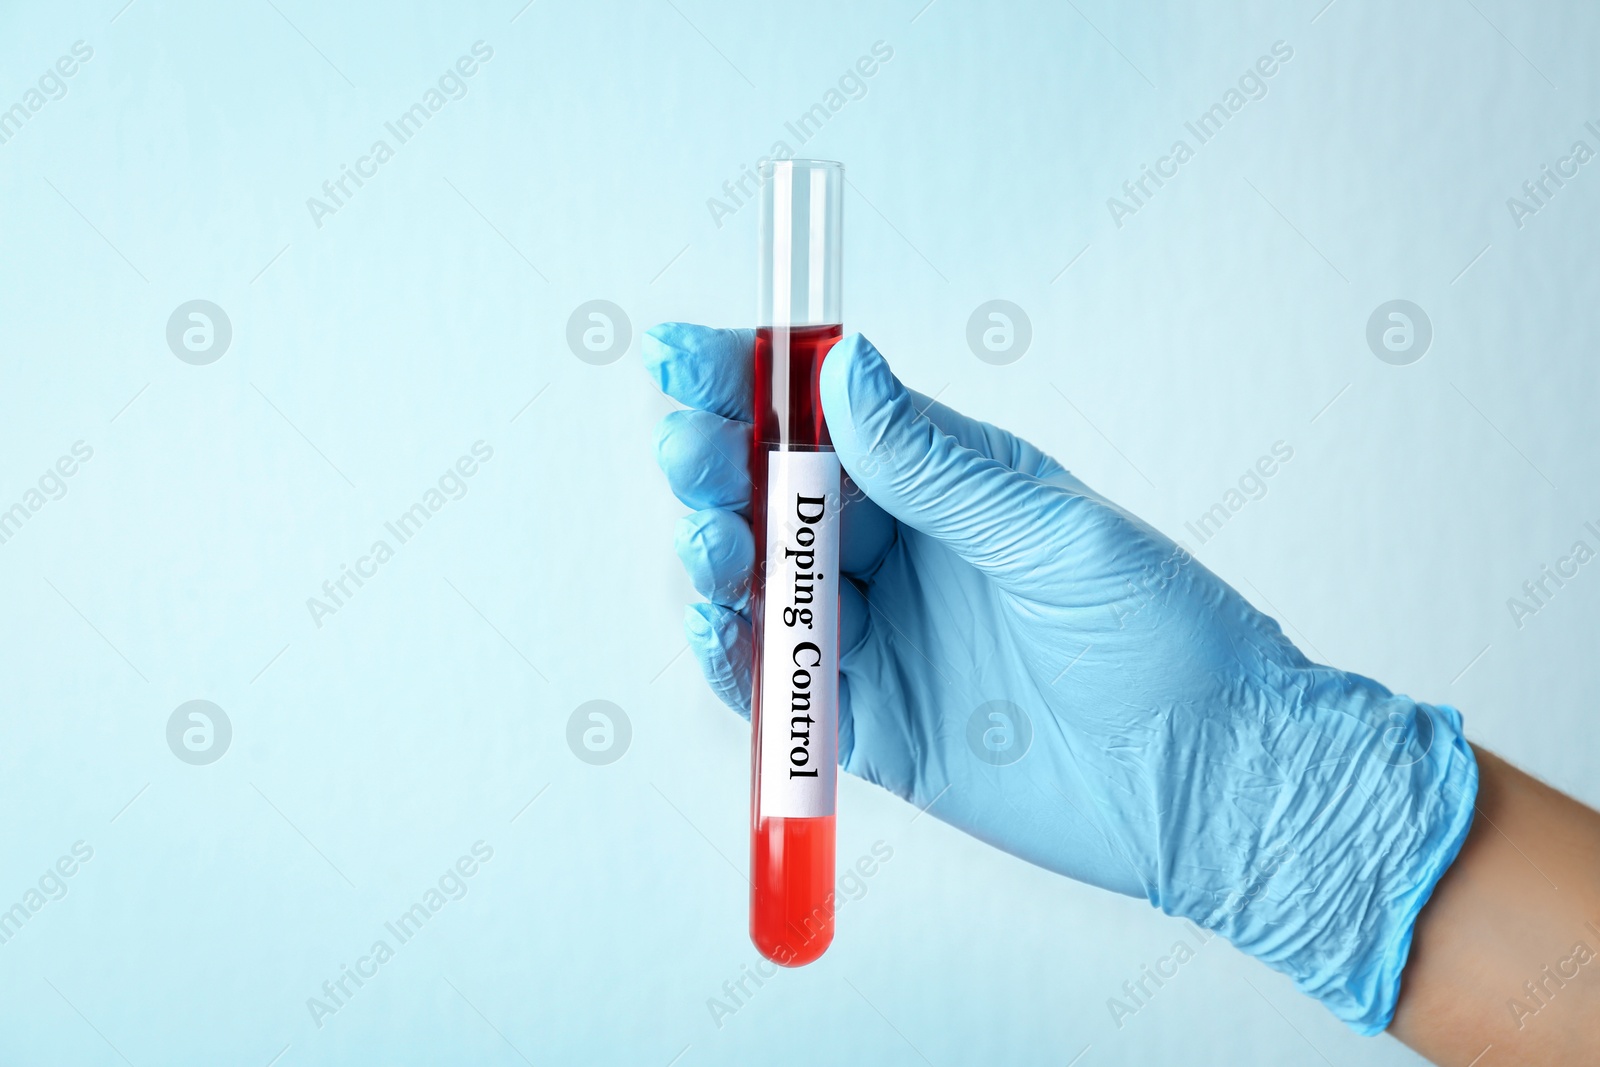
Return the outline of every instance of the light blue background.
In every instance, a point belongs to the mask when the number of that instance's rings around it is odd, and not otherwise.
[[[997,854],[855,778],[841,780],[841,862],[884,842],[894,853],[841,914],[837,944],[817,966],[779,976],[718,1027],[706,1003],[757,958],[744,935],[748,729],[707,694],[679,633],[689,589],[669,546],[677,505],[650,458],[654,422],[669,408],[638,367],[638,332],[664,318],[743,324],[753,311],[754,207],[715,225],[706,204],[880,40],[894,56],[802,151],[848,164],[846,314],[917,388],[1019,431],[1194,550],[1322,659],[1465,711],[1469,735],[1591,803],[1600,802],[1594,564],[1518,629],[1505,603],[1600,519],[1595,421],[1600,162],[1590,164],[1519,231],[1504,202],[1599,120],[1600,15],[1582,5],[1354,0],[1284,4],[716,4],[709,0],[353,5],[107,1],[10,7],[0,18],[0,106],[10,106],[78,39],[95,55],[0,151],[0,507],[10,507],[78,439],[95,455],[0,551],[0,908],[81,839],[95,855],[0,951],[0,1056],[15,1063],[743,1063],[1416,1063],[1391,1039],[1358,1040],[1283,980],[1216,940],[1118,1030],[1105,1002],[1184,933],[1176,921]],[[306,602],[480,438],[495,458],[336,615],[314,626]],[[1105,204],[1280,39],[1295,50],[1268,87],[1120,230]],[[314,1026],[306,1003],[479,839],[495,856],[339,1013]],[[320,230],[305,205],[479,39],[494,58]],[[1032,319],[1033,346],[1009,367],[981,363],[965,345],[967,316],[992,297],[1016,301]],[[591,698],[616,701],[632,720],[632,748],[609,767],[580,763],[564,740],[571,711]],[[1393,297],[1421,304],[1436,334],[1420,363],[1390,367],[1366,348],[1367,316]],[[226,709],[235,737],[219,763],[190,767],[166,747],[168,715],[197,697]],[[188,366],[166,347],[167,316],[196,297],[225,308],[235,337],[214,365]],[[591,298],[623,306],[635,336],[619,363],[588,365],[567,348],[567,317]],[[1183,531],[1280,439],[1295,458],[1207,544]]]

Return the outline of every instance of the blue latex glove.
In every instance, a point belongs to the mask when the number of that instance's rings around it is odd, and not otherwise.
[[[974,836],[1053,871],[1134,896],[1213,931],[1282,972],[1362,1034],[1380,1032],[1391,1019],[1416,916],[1465,839],[1474,809],[1478,770],[1456,709],[1418,704],[1367,678],[1311,663],[1263,613],[1160,533],[1094,492],[1034,446],[903,388],[877,350],[857,334],[834,347],[820,372],[824,413],[845,470],[864,495],[842,513],[840,765]],[[643,344],[646,365],[662,390],[690,408],[667,415],[657,432],[657,457],[675,494],[694,510],[677,529],[676,550],[706,602],[687,609],[687,639],[716,695],[748,717],[751,641],[746,599],[755,548],[747,521],[753,333],[668,323],[650,330]]]

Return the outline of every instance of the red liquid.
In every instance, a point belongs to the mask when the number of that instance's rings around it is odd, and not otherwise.
[[[765,575],[758,564],[751,617],[755,622],[754,675],[752,681],[752,825],[750,934],[755,945],[765,958],[784,966],[801,966],[820,957],[834,938],[836,816],[812,818],[764,818],[760,812],[762,663]],[[820,402],[819,374],[825,355],[842,336],[842,325],[758,329],[755,346],[754,446],[749,457],[753,487],[751,518],[759,562],[765,560],[768,453],[775,449],[813,451],[832,448]]]

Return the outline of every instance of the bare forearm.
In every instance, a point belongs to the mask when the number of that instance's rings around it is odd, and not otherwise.
[[[1419,917],[1398,1006],[1389,1032],[1438,1064],[1487,1067],[1521,1064],[1562,1067],[1600,1063],[1600,814],[1528,776],[1487,751],[1478,748],[1480,787],[1475,822],[1466,844]]]

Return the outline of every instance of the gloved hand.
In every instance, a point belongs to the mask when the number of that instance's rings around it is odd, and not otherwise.
[[[1416,916],[1468,834],[1478,773],[1456,709],[1418,704],[1362,676],[1311,663],[1269,619],[1165,536],[1096,493],[1031,444],[905,389],[867,340],[854,334],[831,350],[820,373],[824,414],[845,471],[863,495],[842,512],[840,765],[996,847],[1068,876],[1135,896],[1215,932],[1284,973],[1362,1034],[1381,1031],[1391,1018]],[[676,496],[695,511],[679,524],[675,548],[706,602],[687,609],[687,638],[714,693],[748,717],[751,641],[747,598],[755,550],[747,520],[753,332],[666,323],[644,338],[644,362],[662,390],[690,408],[667,415],[657,433],[657,457]]]

